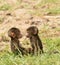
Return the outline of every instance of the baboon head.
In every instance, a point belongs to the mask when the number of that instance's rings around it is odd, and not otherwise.
[[[13,26],[10,30],[9,28],[8,35],[9,37],[13,38],[17,38],[18,39],[22,37],[22,35],[19,29],[14,27]]]
[[[29,37],[33,36],[38,35],[38,28],[36,26],[32,26],[28,28],[27,29],[27,35],[25,36]]]

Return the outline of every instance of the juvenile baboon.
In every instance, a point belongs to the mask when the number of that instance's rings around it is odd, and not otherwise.
[[[22,35],[19,29],[14,27],[10,29],[9,28],[8,35],[11,39],[11,51],[15,54],[19,54],[20,52],[23,56],[25,53],[25,47],[24,49],[20,43],[19,38],[23,37],[22,36]]]
[[[38,35],[38,28],[36,26],[32,26],[28,28],[27,29],[27,36],[30,40],[32,48],[32,52],[34,55],[35,52],[39,52],[40,50],[40,53],[43,53],[43,46],[41,41]]]

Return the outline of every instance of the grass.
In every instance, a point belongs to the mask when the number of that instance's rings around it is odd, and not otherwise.
[[[38,56],[34,56],[30,57],[32,56],[29,56],[25,57],[27,56],[20,58],[18,57],[20,56],[13,57],[15,56],[7,54],[3,55],[3,57],[1,57],[0,61],[0,65],[49,65],[47,64],[52,65],[60,65],[60,61],[59,63],[60,59],[60,54],[51,54],[51,55],[47,53],[45,54],[43,54]]]
[[[60,14],[60,6],[59,8],[60,4],[59,6],[60,2],[59,0],[55,1],[57,0],[42,0],[42,1],[35,5],[36,11],[35,9],[35,13],[32,13],[39,16],[40,15],[42,15],[50,13],[49,15],[53,15]]]
[[[3,17],[0,17],[0,23],[3,23],[4,19]]]
[[[14,54],[13,53],[4,52],[0,53],[0,65],[60,65],[60,38],[54,38],[53,40],[52,38],[45,38],[45,39],[43,39],[43,41],[45,43],[44,45],[45,45],[44,50],[45,53],[44,54],[38,54],[38,56],[34,55],[34,56],[28,55],[28,56],[22,56],[22,57],[19,57],[19,55],[18,56],[14,56]],[[57,53],[54,53],[55,51],[58,51]],[[59,53],[58,53],[59,52]]]
[[[0,54],[0,65],[60,65],[60,38],[56,37],[52,38],[53,37],[45,37],[41,39],[43,40],[42,41],[44,46],[44,52],[46,53],[42,54],[38,54],[38,56],[34,55],[35,56],[27,55],[29,56],[24,56],[20,57],[21,55],[14,56],[16,55],[12,54],[14,53],[8,52],[8,46],[7,46],[5,51],[1,51]],[[37,9],[31,11],[29,8],[32,6],[29,5],[25,3],[21,5],[25,6],[23,7],[30,10],[29,11],[29,12],[36,15],[40,15],[46,13],[47,12],[51,12],[51,14],[60,14],[60,8],[59,3],[60,5],[60,0],[42,0],[42,1],[35,5],[35,6]],[[4,11],[12,9],[11,5],[7,4],[4,3],[4,4],[0,6],[0,11]],[[0,22],[3,22],[4,18],[3,20],[0,16]],[[60,31],[60,28],[56,28],[57,31]],[[48,8],[46,8],[47,4],[50,4]],[[42,30],[42,33],[47,32],[43,30]],[[20,4],[18,1],[17,4],[18,5],[20,6]],[[2,1],[3,3],[4,0],[3,1],[1,0],[0,1]],[[21,0],[17,0],[20,1],[21,3]],[[45,6],[44,8],[42,7]],[[41,35],[43,36],[44,34]],[[48,30],[47,28],[46,30]]]
[[[8,10],[12,9],[10,8],[12,7],[8,4],[2,4],[4,5],[0,6],[0,11],[3,10],[3,11]]]
[[[6,11],[5,10],[10,10],[13,9],[14,10],[16,8],[20,7],[20,6],[23,6],[24,9],[29,9],[30,12],[30,14],[38,15],[38,16],[46,14],[46,15],[49,14],[49,15],[57,15],[60,14],[60,0],[43,0],[38,3],[32,6],[31,4],[28,4],[28,3],[22,2],[22,0],[17,0],[17,2],[15,3],[15,5],[8,4],[7,1],[4,1],[4,0],[1,1],[1,0],[0,0],[0,3],[3,3],[3,5],[0,5],[0,10]],[[33,11],[31,12],[31,10],[30,9],[32,9]],[[37,8],[34,10],[34,8]],[[4,3],[3,2],[4,2]]]

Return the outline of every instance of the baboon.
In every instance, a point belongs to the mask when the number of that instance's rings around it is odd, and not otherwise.
[[[40,50],[40,53],[43,53],[43,46],[41,41],[38,35],[38,28],[35,26],[29,26],[31,27],[27,28],[27,35],[26,35],[30,40],[32,48],[32,53],[34,54],[36,51],[38,53]]]
[[[9,28],[8,35],[11,39],[11,51],[15,54],[19,54],[20,52],[23,56],[24,55],[26,50],[25,51],[25,47],[24,49],[20,43],[19,38],[23,37],[22,36],[22,35],[19,29],[14,27],[13,26],[10,30]]]

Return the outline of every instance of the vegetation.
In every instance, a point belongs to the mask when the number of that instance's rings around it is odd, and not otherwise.
[[[0,11],[3,10],[3,11],[11,9],[11,6],[9,4],[5,4],[1,6],[0,7]]]
[[[60,14],[60,0],[43,0],[38,2],[38,1],[36,1],[36,4],[33,5],[32,4],[29,4],[29,1],[25,2],[21,0],[18,0],[14,3],[13,4],[9,4],[7,1],[3,0],[2,1],[0,0],[0,2],[1,4],[0,4],[0,10],[10,10],[13,9],[14,10],[16,8],[22,7],[26,9],[29,9],[29,11],[31,14],[35,14],[35,15],[45,15],[45,14],[48,15],[49,14],[49,15],[56,15],[56,14]],[[33,3],[34,3],[34,0],[30,0],[33,1]],[[33,11],[31,12],[31,10],[30,9],[32,9]],[[3,2],[4,2],[4,3]],[[3,4],[2,4],[3,3]],[[35,10],[34,9],[35,9]]]
[[[60,49],[60,38],[53,38],[55,39],[49,38],[45,38],[47,39],[43,39],[44,44],[45,42],[44,46],[45,44],[44,52],[46,53],[42,54],[38,54],[38,56],[34,55],[35,56],[27,55],[29,56],[25,56],[19,57],[22,55],[14,56],[14,54],[6,52],[4,52],[0,53],[0,65],[60,65],[60,51],[59,53]]]
[[[3,49],[2,52],[0,49],[0,65],[60,65],[60,38],[58,33],[58,35],[54,34],[52,34],[54,33],[57,32],[55,31],[60,32],[60,27],[59,27],[54,28],[53,26],[54,24],[52,24],[52,25],[49,30],[49,27],[48,29],[49,25],[47,27],[47,23],[45,27],[44,25],[44,29],[41,29],[39,32],[39,36],[41,37],[44,47],[44,53],[42,54],[38,54],[38,56],[36,55],[30,56],[32,55],[25,56],[21,56],[21,54],[20,54],[16,56],[8,50],[9,48],[7,44],[8,43],[6,42],[10,40],[6,40],[7,38],[3,36],[6,34],[1,34],[3,35],[0,34],[1,36],[0,37],[2,36],[3,42],[5,42],[6,46],[4,51]],[[60,0],[42,0],[38,2],[38,0],[30,0],[31,1],[35,2],[36,1],[36,4],[32,4],[32,3],[29,4],[28,0],[25,0],[28,2],[24,2],[24,0],[17,0],[16,3],[10,4],[12,3],[8,3],[9,0],[0,0],[0,12],[2,11],[5,12],[1,14],[0,18],[0,23],[3,23],[6,18],[4,17],[4,13],[7,11],[8,11],[7,19],[9,16],[12,17],[9,15],[10,11],[12,12],[17,9],[23,9],[23,8],[27,10],[29,10],[25,13],[30,13],[31,14],[40,16],[41,15],[60,15]],[[5,27],[8,29],[9,28],[5,26],[4,27],[3,26],[1,26],[2,28],[0,29],[4,30],[4,28]],[[11,16],[14,17],[12,19],[14,19],[15,17],[15,15]],[[59,22],[60,19],[59,18],[57,22]],[[19,18],[18,21],[20,18],[17,14],[18,17],[17,18]],[[10,22],[9,21],[10,19],[8,19],[9,24]],[[14,21],[16,20],[12,20],[10,21]],[[24,42],[25,44],[26,39]],[[24,18],[23,22],[25,20]],[[52,26],[53,28],[54,29],[51,28]],[[2,44],[1,41],[0,44]],[[8,25],[7,22],[6,24]],[[3,46],[5,45],[0,45]],[[2,16],[3,14],[3,18]],[[4,23],[3,25],[5,25]],[[58,25],[60,26],[60,24]],[[41,36],[40,34],[41,32]],[[52,21],[54,23],[55,21],[54,22]],[[15,27],[15,24],[14,25]],[[52,33],[51,32],[52,32],[54,32]]]

